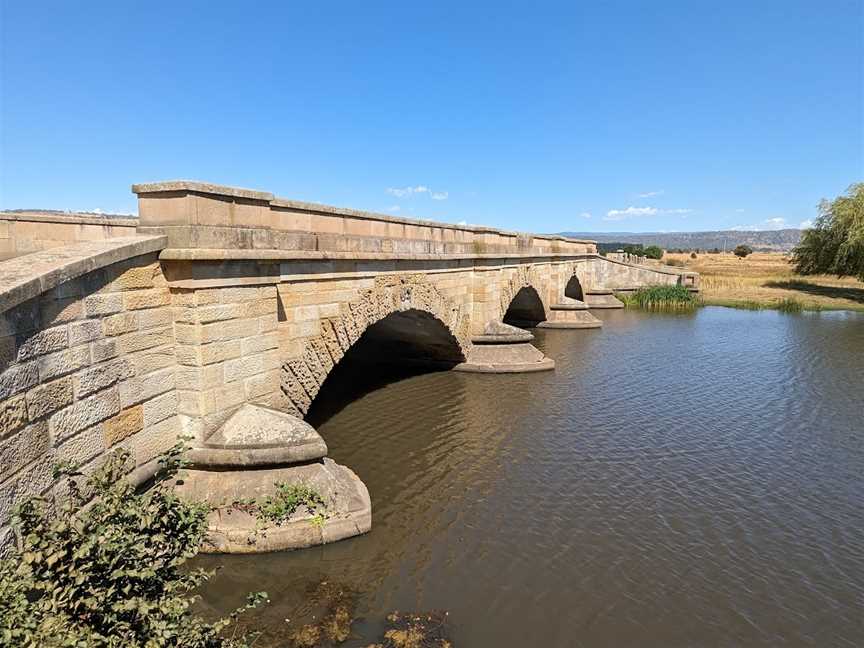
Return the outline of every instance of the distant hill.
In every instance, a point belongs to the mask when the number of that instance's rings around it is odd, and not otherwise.
[[[798,244],[801,234],[800,229],[782,229],[765,231],[743,231],[733,230],[719,231],[656,233],[606,233],[584,232],[560,232],[561,235],[592,240],[602,243],[624,243],[648,245],[657,245],[664,249],[703,250],[722,249],[731,250],[737,245],[745,244],[757,251],[789,251]]]

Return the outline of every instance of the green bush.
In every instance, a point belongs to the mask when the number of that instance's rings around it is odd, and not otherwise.
[[[654,245],[644,248],[644,256],[651,259],[660,260],[663,256],[664,252],[659,246]]]
[[[182,502],[163,481],[176,473],[182,448],[177,446],[162,460],[163,470],[152,489],[140,494],[121,476],[129,453],[114,453],[86,482],[92,501],[85,505],[74,471],[61,468],[55,476],[64,476],[70,493],[55,511],[43,498],[32,498],[17,507],[13,522],[21,542],[11,558],[0,562],[0,645],[54,648],[237,648],[247,645],[244,640],[226,639],[223,634],[239,613],[266,600],[266,593],[250,595],[247,606],[214,623],[206,623],[191,613],[192,591],[211,576],[207,571],[183,569],[184,563],[196,554],[206,529],[207,507]]]
[[[796,272],[803,274],[834,274],[840,276],[853,276],[864,281],[864,182],[851,185],[846,194],[831,201],[823,201],[819,207],[819,214],[813,226],[804,231],[800,243],[793,251]]]
[[[629,294],[622,294],[616,295],[629,307],[634,307],[649,310],[688,310],[693,309],[701,305],[700,299],[685,287],[680,285],[658,285],[641,288]]]

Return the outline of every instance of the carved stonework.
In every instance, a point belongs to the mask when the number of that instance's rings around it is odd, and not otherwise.
[[[545,283],[542,278],[540,270],[536,266],[530,265],[521,265],[516,268],[516,271],[507,284],[501,289],[499,320],[503,318],[516,294],[524,287],[533,287],[538,294],[543,305],[544,311],[548,314],[549,310],[544,298],[545,294],[543,287]]]
[[[282,390],[298,414],[305,415],[328,374],[368,327],[393,313],[414,309],[430,313],[445,326],[455,338],[466,358],[470,348],[469,319],[459,304],[439,291],[424,274],[397,274],[377,276],[372,288],[361,291],[357,299],[342,305],[338,316],[321,320],[321,334],[306,341],[304,352],[300,357],[284,362],[282,369]]]

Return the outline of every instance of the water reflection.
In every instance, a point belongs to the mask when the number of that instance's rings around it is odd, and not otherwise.
[[[351,466],[368,485],[373,501],[373,531],[364,537],[294,553],[201,560],[225,566],[206,592],[206,604],[216,610],[238,606],[245,591],[267,589],[274,602],[259,621],[280,628],[300,610],[308,583],[331,579],[360,588],[358,636],[344,645],[363,646],[379,635],[390,610],[449,609],[453,636],[458,646],[634,646],[638,645],[855,646],[864,644],[864,423],[864,316],[842,313],[790,315],[708,308],[690,316],[607,311],[599,331],[536,331],[538,347],[557,361],[556,372],[497,376],[445,372],[416,376],[369,391],[319,423],[334,460]]]

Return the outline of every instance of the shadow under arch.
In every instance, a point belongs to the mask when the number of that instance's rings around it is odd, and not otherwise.
[[[584,292],[580,281],[577,275],[573,274],[568,281],[565,287],[564,296],[581,301],[584,301]]]
[[[320,426],[354,400],[398,380],[425,373],[448,370],[465,360],[461,346],[448,327],[434,315],[425,311],[413,308],[394,312],[369,326],[328,374],[306,413],[305,420],[315,427]]]
[[[532,328],[541,322],[547,319],[543,303],[536,289],[531,286],[523,286],[513,297],[503,317],[503,323],[524,328]]]

